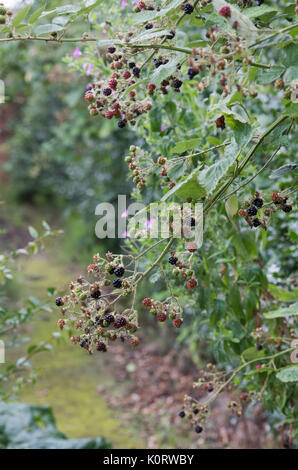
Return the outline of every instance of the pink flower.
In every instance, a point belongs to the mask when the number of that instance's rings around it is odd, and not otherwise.
[[[84,63],[83,65],[83,69],[86,70],[87,68],[86,75],[86,76],[90,76],[92,74],[93,66],[92,64],[88,63]]]
[[[73,53],[73,57],[74,59],[78,58],[81,54],[80,48],[78,47],[76,47]]]
[[[122,235],[123,238],[127,238],[128,234],[128,233],[126,230]]]
[[[156,219],[157,218],[153,216],[152,218],[146,221],[146,229],[148,232],[151,228],[153,223]]]
[[[127,0],[122,0],[121,7],[121,9],[125,8],[127,5]]]
[[[161,129],[162,132],[166,130],[166,126],[164,124],[163,126],[162,124]]]
[[[126,218],[128,214],[128,210],[126,210],[121,214],[121,218]]]
[[[86,90],[90,90],[92,88],[92,84],[90,83],[89,82],[86,86]]]

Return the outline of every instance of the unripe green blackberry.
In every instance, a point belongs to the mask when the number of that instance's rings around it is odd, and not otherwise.
[[[1,6],[0,7],[0,15],[5,15],[7,11],[5,7]]]
[[[6,19],[4,15],[3,17],[1,14],[0,19],[0,24],[5,24],[6,23]]]

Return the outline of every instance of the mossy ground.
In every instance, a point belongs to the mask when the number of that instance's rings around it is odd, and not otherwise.
[[[104,355],[89,356],[68,341],[66,331],[58,342],[54,339],[52,334],[58,330],[56,324],[58,317],[56,310],[52,313],[43,313],[33,319],[26,327],[26,334],[31,337],[30,344],[38,344],[41,340],[54,344],[54,351],[37,354],[32,361],[38,373],[38,379],[35,386],[28,386],[23,389],[19,398],[23,402],[41,405],[50,404],[53,408],[59,429],[70,437],[77,438],[102,436],[109,440],[114,448],[140,448],[144,445],[136,430],[125,423],[122,417],[109,408],[103,397],[97,390],[99,386],[104,386],[112,392],[121,395],[121,388],[123,384],[115,383],[112,372],[104,363]],[[63,287],[74,275],[75,269],[69,270],[56,263],[54,257],[50,256],[38,255],[24,262],[22,275],[23,281],[23,287],[26,294],[45,299],[47,287]]]

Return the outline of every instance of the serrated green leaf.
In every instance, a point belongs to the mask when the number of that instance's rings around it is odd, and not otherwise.
[[[298,314],[298,302],[295,302],[295,303],[287,307],[281,308],[265,313],[264,316],[267,319],[284,318],[282,317],[297,316]]]
[[[279,371],[276,375],[277,378],[281,381],[285,383],[298,381],[298,365],[294,365],[292,366],[288,366],[279,370]]]
[[[44,24],[46,25],[41,25],[36,27],[34,31],[37,36],[44,34],[60,31],[64,29],[62,26],[55,24]]]
[[[237,195],[233,195],[226,201],[225,206],[225,208],[228,216],[231,218],[237,213],[238,209],[238,200],[236,196]]]
[[[272,66],[270,69],[266,70],[259,74],[257,81],[257,83],[262,84],[268,84],[272,82],[281,77],[285,70],[285,66]]]
[[[176,144],[171,150],[172,155],[174,153],[180,154],[183,153],[187,150],[192,149],[196,147],[200,144],[201,140],[202,139],[197,138],[195,139],[190,139],[186,141],[182,141],[177,143]]]
[[[28,6],[27,6],[19,11],[16,15],[13,20],[13,26],[15,27],[17,26],[24,20],[28,13],[31,7],[29,4]]]
[[[198,182],[205,190],[207,196],[216,188],[218,184],[221,180],[227,173],[230,168],[234,162],[234,157],[224,158],[219,160],[208,168],[207,168],[198,173]]]
[[[273,14],[278,11],[278,9],[270,6],[263,4],[262,5],[245,9],[243,12],[243,14],[249,18],[257,18],[262,16],[268,14],[272,13]]]
[[[197,179],[197,174],[200,168],[196,168],[185,180],[181,181],[163,196],[162,201],[166,201],[170,196],[175,195],[183,199],[183,200],[187,200],[188,198],[199,199],[205,196],[206,192],[204,188],[199,183]]]
[[[290,163],[285,165],[275,170],[271,173],[269,177],[272,179],[280,177],[293,172],[297,172],[298,170],[298,163]]]
[[[37,231],[34,227],[30,226],[28,228],[29,234],[30,232],[31,237],[35,239],[38,238],[39,235]]]
[[[41,7],[38,9],[33,13],[32,14],[29,18],[28,23],[30,24],[34,24],[38,19],[41,15],[43,13],[44,9],[45,8]]]

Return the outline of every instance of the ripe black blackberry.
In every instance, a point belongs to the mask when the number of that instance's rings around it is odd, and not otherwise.
[[[121,119],[121,120],[118,121],[118,127],[120,128],[124,128],[126,126],[126,122],[125,121]]]
[[[110,324],[114,323],[115,319],[113,315],[111,314],[105,314],[104,317],[104,321],[105,321],[109,324]]]
[[[64,303],[61,297],[57,297],[55,301],[56,305],[56,306],[61,307],[59,306],[63,306]]]
[[[148,30],[153,28],[153,23],[149,22],[145,25],[145,29]]]
[[[196,407],[193,411],[193,412],[196,416],[199,412],[199,411]]]
[[[119,328],[124,327],[127,323],[126,319],[124,317],[120,317],[115,320],[114,325],[115,328]]]
[[[106,352],[107,350],[106,344],[103,342],[99,342],[96,347],[96,350],[102,352]]]
[[[256,219],[253,219],[252,223],[254,227],[257,227],[261,225],[261,223],[259,219],[258,218],[254,218]]]
[[[256,344],[258,345],[256,347],[258,351],[261,351],[263,348],[264,347],[260,344]]]
[[[135,65],[132,69],[133,75],[137,78],[139,78],[140,74],[140,68],[136,66]]]
[[[252,202],[252,204],[258,208],[261,208],[263,205],[263,201],[262,199],[257,197],[258,198],[255,198]]]
[[[105,88],[103,91],[104,96],[110,96],[112,92],[112,89],[110,88]]]
[[[124,275],[125,271],[124,267],[120,266],[116,268],[115,267],[114,274],[118,277],[122,277]]]
[[[178,79],[174,79],[173,82],[173,86],[175,89],[179,89],[182,85],[182,81]]]
[[[155,59],[154,60],[154,64],[155,68],[157,68],[163,64],[161,60]]]
[[[108,48],[108,52],[112,54],[116,51],[116,47],[112,46],[111,46],[109,47]]]
[[[199,73],[192,67],[191,66],[188,70],[188,72],[187,72],[190,79],[191,79],[196,75]]]
[[[95,299],[99,299],[101,294],[100,290],[98,289],[96,290],[91,293],[91,297]]]
[[[196,425],[195,428],[195,432],[199,434],[200,433],[204,430],[203,429],[200,425]]]
[[[113,286],[116,288],[121,288],[122,284],[122,283],[121,279],[118,279],[118,278],[113,281]]]
[[[173,256],[171,256],[168,261],[170,261],[168,262],[172,265],[175,265],[177,263],[178,259],[177,257]]]
[[[191,14],[194,10],[194,8],[190,3],[186,3],[183,8],[185,13],[187,14]]]
[[[287,213],[291,211],[292,210],[292,206],[290,204],[286,204],[281,207],[283,211]]]
[[[185,413],[183,410],[179,412],[179,416],[180,418],[184,418],[185,417]]]
[[[175,31],[170,31],[170,33],[165,37],[168,39],[173,39],[175,36]]]
[[[254,206],[250,206],[249,208],[248,206],[247,213],[251,218],[251,216],[255,216],[256,215],[258,211],[256,207]]]
[[[80,346],[83,348],[86,348],[87,347],[89,343],[88,339],[84,339],[80,342]]]
[[[196,223],[196,221],[194,217],[187,217],[185,220],[186,225],[193,227],[195,227]]]
[[[131,62],[128,64],[130,69],[132,69],[137,65],[133,62]]]
[[[115,268],[112,268],[109,270],[109,274],[112,274],[110,275],[114,274]]]

